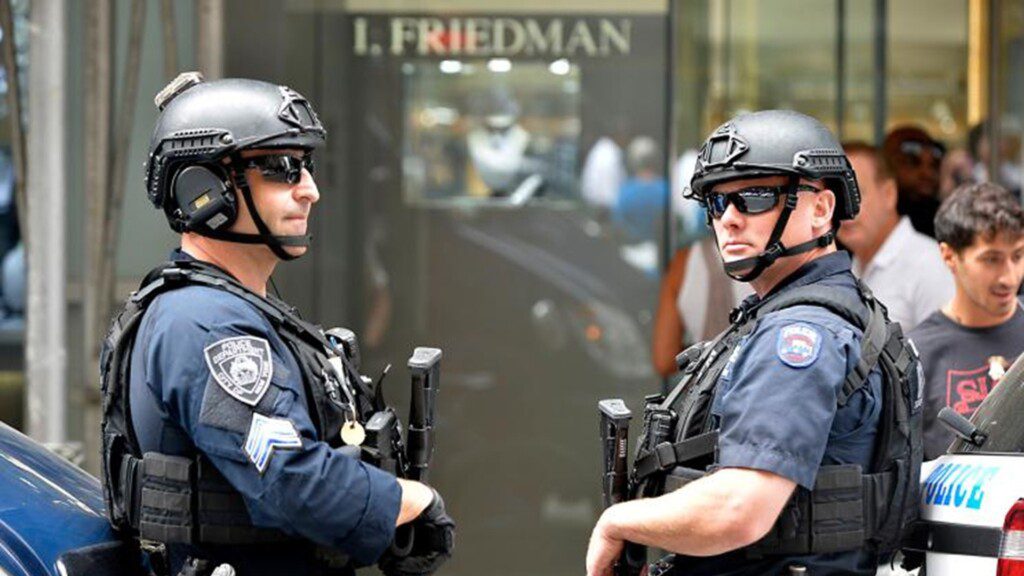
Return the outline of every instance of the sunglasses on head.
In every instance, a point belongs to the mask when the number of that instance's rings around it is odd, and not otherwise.
[[[279,183],[296,184],[301,181],[303,168],[313,174],[314,170],[314,163],[312,155],[307,153],[301,157],[285,154],[274,154],[249,158],[246,167],[259,169],[264,178],[270,181]]]
[[[734,205],[741,214],[759,214],[767,212],[775,208],[781,196],[787,193],[788,186],[754,186],[727,193],[717,192],[712,192],[706,195],[704,201],[711,218],[718,219],[722,217],[730,204]],[[819,192],[822,190],[809,185],[800,184],[796,188],[796,192]]]

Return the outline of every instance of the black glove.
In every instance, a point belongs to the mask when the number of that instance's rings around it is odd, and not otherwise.
[[[401,556],[397,555],[393,547],[386,551],[379,562],[380,569],[387,576],[427,576],[436,572],[441,565],[451,557],[454,546],[455,524],[452,518],[446,512],[444,502],[439,493],[434,489],[434,497],[429,506],[414,520],[408,525],[413,529],[411,550],[407,555]]]

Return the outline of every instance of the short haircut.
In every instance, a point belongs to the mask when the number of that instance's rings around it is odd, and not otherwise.
[[[658,172],[660,170],[661,156],[658,145],[653,138],[646,136],[640,136],[633,139],[627,147],[626,162],[630,174],[635,175],[639,172],[647,170]]]
[[[1024,211],[1016,197],[998,184],[988,182],[976,184],[967,184],[956,188],[940,207],[935,219],[935,232],[937,241],[945,243],[958,252],[970,246],[979,238],[990,240],[1000,235],[1006,234],[1013,238],[1019,238],[1024,232]]]
[[[870,156],[872,158],[876,171],[876,181],[880,182],[894,178],[894,169],[889,158],[885,156],[879,148],[863,141],[849,141],[842,144],[843,149],[848,157],[853,154],[862,154]]]

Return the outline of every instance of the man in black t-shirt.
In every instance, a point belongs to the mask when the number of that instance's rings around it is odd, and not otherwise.
[[[919,352],[925,377],[924,396],[924,456],[927,461],[944,453],[955,436],[937,420],[938,412],[947,405],[969,419],[1009,365],[1024,349],[1024,310],[1017,297],[1024,273],[1024,210],[1011,194],[996,184],[984,183],[958,188],[942,205],[935,219],[935,228],[943,259],[954,275],[956,286],[954,298],[908,333]]]

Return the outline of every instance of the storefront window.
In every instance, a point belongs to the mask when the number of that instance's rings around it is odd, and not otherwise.
[[[580,200],[578,178],[580,127],[580,69],[565,58],[544,62],[516,63],[506,58],[460,60],[452,58],[435,62],[407,62],[401,67],[404,78],[406,138],[403,144],[403,196],[409,204],[461,204],[482,202],[515,206],[534,200],[552,201]]]
[[[683,0],[677,10],[677,107],[685,116],[677,134],[676,145],[684,149],[700,141],[699,137],[730,117],[745,111],[772,108],[794,109],[816,117],[846,139],[874,141],[873,125],[878,105],[874,98],[877,70],[875,63],[877,29],[880,16],[871,2],[828,2],[809,12],[799,0],[711,2],[704,0]],[[939,139],[950,143],[964,141],[967,131],[968,2],[961,0],[887,2],[887,59],[885,119],[889,127],[904,123],[918,123]],[[836,78],[843,71],[843,83]]]
[[[968,78],[968,2],[964,0],[903,0],[898,2],[888,2],[888,66],[887,81],[888,93],[887,128],[910,124],[922,127],[934,138],[948,145],[964,143],[969,128],[967,120]]]

